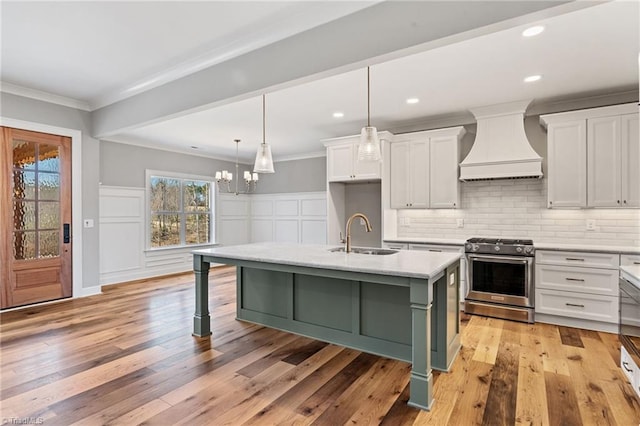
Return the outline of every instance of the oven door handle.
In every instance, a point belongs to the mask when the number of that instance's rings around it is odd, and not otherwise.
[[[521,258],[523,257],[517,257],[505,255],[500,256],[488,255],[469,255],[469,260],[492,260],[497,261],[503,263],[518,263],[527,264],[531,262],[531,258],[527,257]]]

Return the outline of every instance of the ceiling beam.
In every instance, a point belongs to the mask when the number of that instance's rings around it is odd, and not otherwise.
[[[122,100],[94,111],[92,115],[93,136],[99,138],[171,118],[248,98],[305,82],[326,77],[414,53],[431,49],[497,31],[588,7],[603,2],[535,1],[386,1],[272,44]]]

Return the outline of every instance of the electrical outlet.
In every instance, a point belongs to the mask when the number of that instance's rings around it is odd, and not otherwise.
[[[586,222],[586,230],[589,231],[595,231],[596,229],[596,220],[594,219],[587,219]]]
[[[457,228],[464,228],[464,219],[456,219]]]

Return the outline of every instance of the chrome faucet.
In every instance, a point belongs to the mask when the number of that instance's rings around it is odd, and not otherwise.
[[[342,239],[342,233],[340,233],[340,238],[342,242],[346,243],[345,252],[350,254],[351,250],[351,240],[350,229],[352,221],[357,217],[359,217],[365,221],[364,225],[367,232],[371,232],[372,228],[368,218],[362,213],[356,213],[349,217],[346,226],[346,239]]]

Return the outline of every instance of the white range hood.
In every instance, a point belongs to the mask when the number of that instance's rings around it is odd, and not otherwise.
[[[525,133],[524,126],[524,115],[527,107],[531,101],[529,100],[470,109],[477,121],[477,129],[475,141],[468,155],[460,164],[460,181],[525,178],[542,178],[542,159],[531,147]]]

